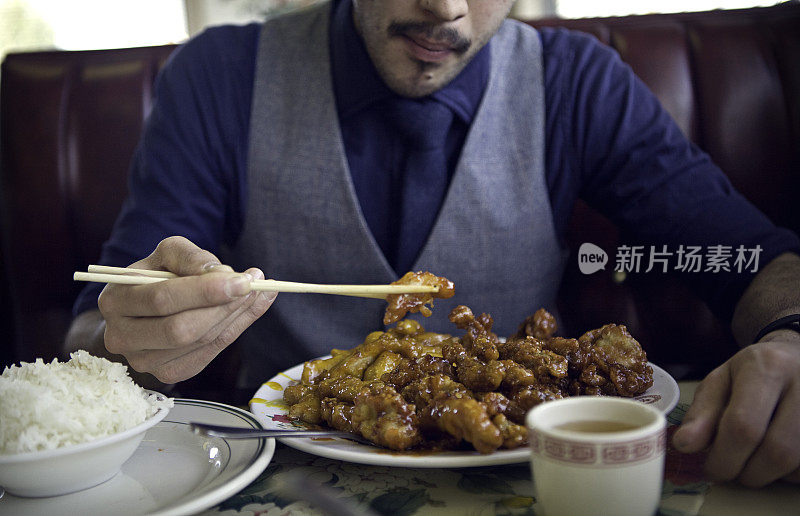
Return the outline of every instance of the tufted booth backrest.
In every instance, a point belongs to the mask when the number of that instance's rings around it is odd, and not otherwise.
[[[536,26],[563,26],[588,32],[617,50],[622,58],[651,89],[689,138],[706,150],[739,189],[777,224],[800,233],[800,211],[795,200],[800,192],[800,3],[793,1],[770,8],[580,20],[541,20],[530,23]],[[565,322],[578,333],[610,321],[625,321],[635,336],[645,345],[651,360],[679,376],[699,377],[736,350],[729,328],[716,319],[704,304],[693,295],[679,274],[631,274],[623,278],[613,273],[613,267],[588,277],[579,272],[574,254],[565,274],[560,305]],[[570,224],[569,245],[574,251],[582,242],[592,242],[611,253],[621,243],[619,234],[609,221],[579,201]]]
[[[4,60],[0,77],[0,131],[2,159],[2,251],[11,302],[3,311],[3,321],[14,337],[3,339],[2,358],[5,363],[39,357],[50,359],[57,355],[71,317],[71,305],[81,286],[71,280],[72,272],[98,260],[100,246],[108,235],[125,195],[128,167],[146,114],[150,106],[152,85],[157,72],[174,47],[160,47],[76,52],[59,51],[11,54]]]
[[[150,105],[153,79],[174,46],[75,52],[59,51],[11,54],[3,61],[0,88],[2,175],[2,258],[5,272],[0,288],[0,329],[6,336],[0,343],[0,367],[21,360],[56,357],[69,323],[71,304],[80,287],[71,280],[72,272],[95,262],[125,195],[128,164]],[[599,19],[533,21],[533,25],[560,25],[589,32],[615,48],[657,95],[687,135],[712,155],[739,188],[778,223],[800,231],[800,212],[794,204],[800,190],[800,5],[795,1],[771,8]],[[569,262],[560,300],[564,320],[574,334],[610,321],[626,323],[648,350],[653,361],[669,368],[675,375],[697,375],[731,349],[729,333],[688,290],[670,278],[634,274],[623,280],[607,271],[590,276],[581,275],[574,261]],[[581,203],[576,207],[569,238],[573,249],[582,242],[593,242],[610,251],[620,242],[614,225]],[[700,367],[687,368],[687,352],[700,362]],[[713,351],[701,352],[701,342],[714,344]]]

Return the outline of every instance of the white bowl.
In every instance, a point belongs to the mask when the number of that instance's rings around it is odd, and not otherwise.
[[[93,487],[112,478],[137,449],[147,430],[165,418],[170,409],[162,407],[152,416],[142,423],[130,429],[102,438],[83,443],[47,450],[9,455],[0,455],[0,485],[10,494],[25,497],[42,497],[62,495]],[[158,393],[159,398],[167,398]]]

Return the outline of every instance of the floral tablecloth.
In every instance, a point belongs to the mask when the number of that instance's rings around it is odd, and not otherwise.
[[[260,477],[244,490],[203,514],[213,515],[246,515],[327,514],[305,501],[286,498],[280,488],[282,477],[289,475],[301,475],[311,483],[323,486],[328,492],[357,510],[366,511],[381,515],[499,515],[536,514],[529,463],[485,467],[452,469],[420,469],[362,465],[314,456],[278,443],[273,460]],[[702,479],[702,455],[682,455],[668,448],[662,502],[659,514],[669,516],[698,514],[712,485]],[[682,403],[669,416],[670,430],[674,431],[688,406]]]

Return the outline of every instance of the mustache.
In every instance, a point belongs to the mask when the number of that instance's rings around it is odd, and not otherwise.
[[[390,25],[388,29],[389,34],[393,36],[405,36],[416,35],[421,36],[428,40],[445,43],[456,53],[464,53],[469,49],[472,43],[470,39],[463,36],[455,29],[450,27],[444,27],[428,22],[417,22],[410,21],[406,22],[395,22]]]

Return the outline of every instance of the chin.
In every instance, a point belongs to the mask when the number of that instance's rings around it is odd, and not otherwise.
[[[396,93],[402,96],[412,98],[420,98],[432,94],[443,87],[443,84],[427,85],[415,85],[396,89],[392,88]]]
[[[445,73],[433,73],[418,68],[414,73],[404,77],[396,77],[385,79],[388,87],[401,96],[415,98],[427,96],[446,86],[455,76],[455,74]]]

